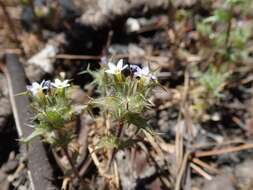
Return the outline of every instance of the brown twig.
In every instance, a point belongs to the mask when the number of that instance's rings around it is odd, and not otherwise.
[[[206,179],[208,180],[212,180],[212,177],[206,172],[198,166],[196,164],[192,163],[190,163],[191,168],[193,169],[202,176]]]
[[[212,143],[200,144],[196,144],[192,145],[192,148],[196,149],[194,150],[199,149],[204,149],[212,147],[217,147],[218,145],[218,147],[230,145],[235,144],[241,144],[246,142],[242,139],[237,139],[235,140],[231,140],[220,143]]]
[[[183,158],[184,151],[183,136],[184,136],[182,127],[183,127],[180,122],[182,117],[184,114],[184,109],[186,105],[187,95],[188,95],[189,83],[189,74],[186,70],[185,73],[185,78],[184,85],[184,89],[182,93],[182,100],[180,106],[180,111],[177,122],[176,131],[176,137],[175,141],[176,151],[177,167],[180,168]]]
[[[90,55],[81,55],[65,54],[59,54],[54,58],[59,59],[64,59],[75,60],[79,59],[80,60],[100,60],[102,57],[103,56],[97,55],[98,56],[94,55],[96,56]]]
[[[76,177],[80,182],[84,190],[85,188],[85,190],[89,189],[87,185],[84,181],[79,174],[79,172],[75,166],[70,155],[69,155],[68,151],[66,147],[63,146],[61,147],[63,152],[67,159],[71,167],[73,172],[74,172],[74,174]]]
[[[193,158],[192,161],[194,163],[206,169],[210,172],[217,174],[218,174],[222,173],[216,168],[212,166],[211,166],[208,164],[204,162],[197,158]]]
[[[92,158],[90,157],[89,157],[80,169],[79,174],[81,176],[83,176],[86,172],[92,162]]]
[[[250,144],[245,144],[234,147],[230,147],[221,149],[215,149],[208,151],[198,151],[195,153],[195,157],[201,157],[214,156],[221,155],[227,153],[237,152],[243,150],[252,149],[253,147],[253,143],[248,143]]]
[[[182,179],[184,175],[184,173],[186,169],[188,162],[189,157],[191,153],[192,152],[186,152],[186,154],[185,154],[182,162],[181,167],[178,174],[176,181],[175,187],[174,190],[179,190],[181,189],[181,185]]]
[[[100,55],[83,55],[65,54],[59,54],[54,57],[57,59],[75,60],[102,60],[100,59],[104,56]],[[168,57],[162,56],[153,56],[145,55],[138,57],[152,62],[156,62],[159,63],[160,66],[168,67],[169,64],[167,63]],[[128,58],[131,56],[128,54],[118,54],[110,56],[114,59],[121,59]]]

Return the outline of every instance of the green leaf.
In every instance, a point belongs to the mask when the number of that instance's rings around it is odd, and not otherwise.
[[[226,4],[227,3],[233,6],[242,4],[246,2],[248,0],[226,0]]]
[[[138,140],[132,139],[128,139],[124,141],[121,141],[118,146],[119,149],[123,149],[131,147],[138,142],[140,141]]]
[[[212,32],[212,28],[210,24],[202,22],[198,23],[197,24],[197,30],[201,35],[205,36],[209,36]]]
[[[213,15],[209,17],[204,20],[204,23],[209,23],[224,22],[228,22],[231,17],[231,14],[226,10],[222,9],[218,9],[216,10],[215,10]]]
[[[114,149],[112,148],[120,149],[124,149],[132,146],[138,142],[138,140],[130,139],[125,140],[121,140],[115,136],[113,135],[108,135],[110,136],[105,136],[101,138],[100,142],[97,144],[96,149],[96,150],[104,148],[107,149]]]
[[[95,150],[104,148],[109,149],[118,148],[119,146],[119,141],[117,137],[113,135],[110,135],[102,137],[99,143],[97,144],[96,148],[97,149]]]
[[[122,107],[122,102],[120,98],[112,96],[106,96],[108,97],[104,97],[91,100],[90,103],[91,106],[102,108],[102,109],[112,111],[118,110],[118,108]]]
[[[35,138],[42,135],[46,132],[46,130],[41,128],[35,128],[35,129],[29,136],[24,138],[25,139],[21,139],[21,142],[25,143],[29,143],[30,142]]]
[[[218,71],[211,63],[207,71],[203,73],[199,73],[198,80],[200,83],[200,84],[204,86],[208,93],[215,97],[220,97],[221,95],[220,93],[225,83],[228,76],[229,76],[229,72],[225,71],[224,72],[225,66],[222,72],[222,70]]]
[[[126,112],[125,118],[128,123],[131,124],[135,125],[135,126],[148,132],[151,134],[153,134],[153,133],[150,127],[147,122],[147,120],[140,116],[138,113],[128,112],[127,114]]]
[[[250,27],[243,27],[245,28],[240,27],[235,29],[234,30],[231,34],[231,40],[233,44],[234,47],[240,49],[240,50],[244,49],[248,41],[248,38],[249,40],[251,34]]]
[[[64,119],[63,119],[61,114],[60,114],[55,111],[47,111],[46,113],[48,122],[54,126],[52,127],[61,127],[64,123]]]

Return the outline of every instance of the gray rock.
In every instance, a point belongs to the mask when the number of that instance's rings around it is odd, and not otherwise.
[[[253,189],[253,177],[252,173],[253,169],[253,160],[247,160],[242,163],[237,165],[235,168],[235,175],[237,179],[238,183],[239,181],[238,186],[242,189]]]
[[[203,187],[202,189],[205,190],[235,190],[235,188],[233,184],[231,179],[227,176],[218,176],[214,177],[211,181],[206,181],[206,182]]]
[[[2,166],[2,170],[6,173],[11,173],[16,169],[18,165],[18,161],[16,160],[9,160],[7,163]]]
[[[0,171],[0,190],[8,190],[10,185],[7,179],[7,175],[1,170]]]
[[[30,81],[40,81],[43,75],[45,75],[45,71],[38,66],[36,65],[27,64],[26,66],[25,64],[25,69],[26,75]]]
[[[1,104],[0,109],[0,117],[5,117],[11,114],[11,107],[9,99],[5,97],[4,97],[0,99],[0,106]]]

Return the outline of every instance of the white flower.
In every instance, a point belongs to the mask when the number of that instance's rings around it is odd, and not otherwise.
[[[149,67],[143,67],[145,68],[141,69],[138,70],[134,73],[135,77],[145,78],[151,80],[156,80],[157,79],[156,76],[155,76],[150,73]]]
[[[54,83],[51,83],[53,87],[58,88],[65,88],[70,86],[70,85],[69,82],[68,84],[69,80],[66,80],[62,81],[58,79],[55,79]]]
[[[112,74],[116,74],[114,75],[119,74],[122,73],[120,72],[127,68],[127,65],[124,65],[123,67],[123,59],[120,59],[117,63],[117,65],[112,64],[114,63],[109,62],[108,65],[109,69],[104,72],[106,72]]]
[[[40,84],[36,82],[33,82],[32,85],[30,85],[26,87],[28,91],[30,91],[34,97],[38,92],[42,92],[44,89],[48,89],[49,88],[48,85],[45,85],[46,81],[44,79]]]

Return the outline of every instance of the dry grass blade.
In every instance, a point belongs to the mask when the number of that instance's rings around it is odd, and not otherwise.
[[[68,190],[68,186],[71,180],[69,177],[65,177],[63,180],[61,188],[61,190]]]
[[[114,161],[113,165],[114,163],[114,179],[117,189],[120,189],[120,184],[119,173],[117,163]]]
[[[164,158],[164,154],[163,154],[162,150],[158,144],[157,142],[156,144],[155,138],[149,133],[145,131],[144,132],[146,137],[149,142],[153,147],[156,152],[161,156],[163,157],[161,158]]]
[[[209,172],[217,174],[221,174],[221,171],[220,171],[216,168],[212,166],[211,166],[208,164],[204,162],[197,158],[193,158],[192,161],[194,163],[208,170]]]
[[[89,146],[88,149],[92,159],[94,163],[98,169],[98,172],[101,174],[99,175],[104,175],[105,171],[102,167],[96,154],[94,149],[93,148]]]
[[[250,144],[245,144],[233,147],[231,147],[220,149],[215,149],[208,151],[197,151],[195,154],[196,157],[203,157],[212,156],[223,155],[221,154],[236,152],[244,150],[251,149],[253,148],[253,143],[248,143]]]
[[[185,173],[186,168],[188,163],[189,155],[190,157],[191,152],[186,152],[186,154],[184,156],[179,172],[177,177],[175,186],[174,190],[179,190],[181,189],[181,185],[182,179]]]
[[[193,169],[207,180],[212,180],[212,177],[206,172],[198,166],[196,164],[192,163],[190,163],[191,168]]]

